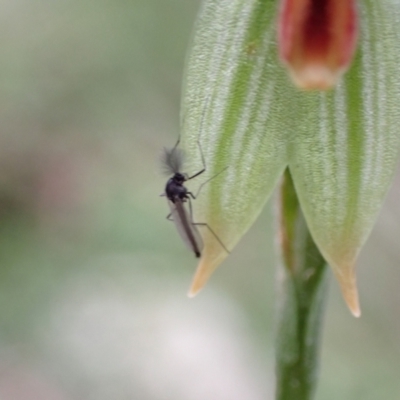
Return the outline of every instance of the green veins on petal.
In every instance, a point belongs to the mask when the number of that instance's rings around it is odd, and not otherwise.
[[[199,17],[188,62],[182,107],[183,143],[194,172],[201,164],[199,141],[205,157],[207,169],[203,182],[220,173],[203,186],[195,207],[195,220],[207,222],[228,249],[232,249],[253,223],[273,191],[285,168],[289,166],[306,220],[315,241],[339,280],[345,299],[354,315],[359,315],[354,269],[356,258],[371,230],[392,178],[400,145],[398,121],[400,98],[400,76],[397,71],[400,60],[400,11],[394,1],[359,1],[360,30],[359,45],[353,65],[334,90],[327,92],[301,92],[294,87],[278,59],[276,37],[276,18],[278,6],[277,1],[221,0],[205,0]],[[205,247],[190,293],[198,292],[215,269],[228,255],[209,230],[201,229]],[[191,183],[193,190],[199,185],[200,179]]]

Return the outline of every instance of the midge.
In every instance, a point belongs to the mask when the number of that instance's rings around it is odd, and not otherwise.
[[[164,149],[162,160],[164,170],[167,174],[172,176],[167,182],[164,193],[160,196],[167,196],[170,212],[166,219],[173,221],[182,239],[191,251],[193,251],[196,257],[200,257],[203,249],[203,243],[202,238],[197,228],[199,226],[204,226],[210,231],[225,250],[230,253],[215,233],[207,223],[193,222],[193,213],[191,200],[196,198],[203,186],[218,175],[223,172],[226,168],[200,185],[198,190],[196,196],[186,188],[184,184],[188,181],[201,175],[206,171],[206,165],[199,138],[197,142],[199,149],[203,166],[201,170],[190,176],[182,172],[184,161],[184,154],[182,150],[178,148],[180,140],[179,138],[173,149]],[[202,128],[204,117],[204,113],[203,115],[200,128],[200,133]]]

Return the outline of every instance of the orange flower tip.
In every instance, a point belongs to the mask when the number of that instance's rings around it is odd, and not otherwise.
[[[350,294],[344,294],[345,298],[345,300],[353,316],[357,318],[361,316],[361,311],[359,303],[358,295],[357,291]]]
[[[350,311],[354,317],[361,317],[361,312],[359,302],[358,292],[356,283],[356,279],[354,267],[348,265],[339,269],[333,268],[336,269],[335,274],[339,282],[341,289],[343,297]]]
[[[196,273],[191,286],[187,294],[189,298],[193,298],[202,290],[206,283],[208,279],[202,279],[202,277],[197,273]]]
[[[326,90],[332,88],[338,81],[340,77],[350,66],[356,49],[358,34],[358,20],[356,0],[281,0],[281,4],[278,22],[278,44],[280,60],[289,68],[291,77],[296,85],[300,88],[308,90]]]
[[[201,264],[200,264],[198,269],[196,272],[194,277],[190,288],[187,294],[189,298],[193,298],[202,290],[206,283],[208,279],[208,278],[205,277],[203,272],[200,268]]]
[[[210,277],[215,268],[212,264],[210,265],[205,259],[201,259],[196,271],[190,288],[188,293],[188,297],[191,298],[195,297],[201,290],[205,285]]]
[[[192,298],[197,295],[200,290],[204,287],[215,270],[221,263],[226,257],[228,253],[222,248],[219,243],[215,243],[215,238],[211,235],[212,241],[210,242],[205,241],[205,245],[190,288],[188,294],[189,297]]]
[[[190,298],[194,298],[201,290],[201,288],[197,288],[193,287],[193,284],[192,286],[189,290],[187,294],[188,297]]]
[[[354,317],[359,318],[361,315],[361,311],[358,307],[358,309],[351,310]]]

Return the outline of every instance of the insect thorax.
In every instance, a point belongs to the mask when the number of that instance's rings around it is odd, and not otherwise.
[[[188,197],[187,192],[188,192],[187,188],[182,184],[186,181],[185,177],[181,174],[177,172],[173,177],[168,180],[165,190],[166,195],[168,199],[174,203],[178,199],[183,201]]]

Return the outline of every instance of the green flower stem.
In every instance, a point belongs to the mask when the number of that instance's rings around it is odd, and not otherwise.
[[[276,400],[307,400],[312,399],[316,388],[320,336],[325,297],[327,292],[326,263],[315,244],[310,234],[298,201],[297,196],[289,170],[286,170],[281,188],[280,205],[280,223],[283,266],[280,275],[280,298],[277,335],[276,374],[277,378],[276,393]]]

